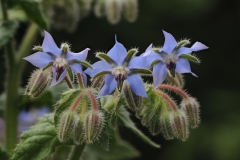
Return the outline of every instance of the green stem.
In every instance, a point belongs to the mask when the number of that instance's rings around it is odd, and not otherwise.
[[[81,89],[85,88],[84,83],[84,81],[81,73],[77,73],[77,76],[79,84],[80,89]]]
[[[5,114],[6,128],[5,132],[6,134],[6,147],[11,157],[13,153],[13,151],[18,141],[17,135],[18,131],[18,129],[17,116],[19,111],[18,100],[18,90],[21,78],[23,68],[24,64],[22,60],[22,56],[23,58],[29,51],[33,43],[33,39],[35,38],[37,31],[37,27],[35,24],[31,24],[20,46],[20,49],[18,53],[18,57],[16,59],[14,52],[13,48],[14,48],[11,42],[6,45],[6,49],[5,52],[7,60],[6,92]],[[2,0],[2,6],[4,6],[4,1],[5,0]],[[4,11],[4,7],[2,8]]]
[[[81,157],[84,149],[86,145],[84,142],[82,145],[77,145],[72,148],[72,151],[70,155],[69,160],[79,160]]]

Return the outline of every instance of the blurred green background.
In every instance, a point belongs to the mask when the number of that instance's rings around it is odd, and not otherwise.
[[[77,30],[72,33],[61,30],[51,29],[50,32],[59,46],[61,42],[70,42],[72,51],[80,51],[87,47],[91,48],[87,59],[91,62],[95,62],[94,54],[97,50],[106,52],[114,45],[114,35],[118,35],[118,40],[128,49],[135,47],[139,48],[140,53],[144,52],[150,43],[156,46],[164,45],[164,37],[162,33],[162,29],[172,34],[178,40],[185,38],[190,38],[192,44],[196,41],[200,41],[210,48],[206,50],[195,53],[202,61],[200,65],[195,64],[191,64],[192,71],[198,75],[198,79],[188,74],[185,75],[185,88],[192,96],[197,98],[201,105],[201,123],[199,128],[190,131],[190,135],[187,141],[183,142],[177,139],[169,141],[164,140],[162,135],[151,137],[146,128],[142,127],[139,120],[135,119],[141,129],[154,140],[162,145],[162,149],[154,149],[143,142],[132,133],[124,128],[120,128],[122,138],[126,139],[140,151],[141,157],[134,160],[148,160],[173,159],[184,160],[188,159],[201,160],[235,160],[240,159],[240,84],[240,67],[239,63],[240,59],[240,53],[239,49],[240,41],[240,0],[139,0],[139,12],[137,22],[130,23],[123,19],[118,24],[114,25],[109,24],[105,17],[100,19],[95,17],[92,11],[89,16],[78,23]],[[22,86],[25,86],[30,72],[34,67],[28,63],[26,67],[22,81]],[[20,41],[22,34],[26,29],[26,25],[22,24],[17,33],[17,37]],[[1,75],[5,73],[4,63],[0,63],[0,69]],[[39,34],[35,44],[41,44],[43,37]],[[1,78],[1,92],[4,84],[2,75]],[[5,59],[1,53],[0,57],[2,62]]]

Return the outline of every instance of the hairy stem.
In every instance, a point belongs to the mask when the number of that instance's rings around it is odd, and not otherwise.
[[[175,112],[176,111],[178,110],[176,103],[165,93],[161,91],[157,90],[155,90],[155,92],[162,96],[168,103],[172,108]]]
[[[158,87],[161,88],[167,89],[173,91],[177,93],[181,96],[186,99],[190,98],[189,97],[183,90],[177,87],[165,84],[162,84]]]
[[[67,76],[64,78],[69,88],[72,89],[74,88],[71,82]]]
[[[72,149],[72,151],[70,155],[68,160],[79,160],[82,155],[84,149],[86,145],[84,142],[83,144],[79,145],[75,145]]]
[[[84,81],[81,73],[77,73],[78,83],[79,81],[79,86],[81,89],[85,88],[84,85]]]

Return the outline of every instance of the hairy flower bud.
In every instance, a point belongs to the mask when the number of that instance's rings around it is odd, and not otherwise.
[[[181,104],[181,109],[185,112],[188,117],[190,126],[191,128],[195,128],[198,127],[198,126],[200,122],[199,111],[200,113],[199,108],[199,104],[196,100],[195,98],[191,97],[187,98],[189,99],[184,99]]]
[[[175,136],[183,141],[185,141],[188,136],[188,121],[187,117],[183,111],[179,110],[177,111],[172,111],[172,114],[171,112],[169,116],[170,122],[170,124],[175,135]]]
[[[68,111],[67,111],[63,113],[60,119],[60,121],[58,131],[58,137],[60,142],[68,142],[71,138],[71,136],[74,124],[75,124],[75,116],[74,112]]]
[[[170,124],[169,115],[167,114],[161,114],[160,120],[161,132],[166,140],[170,140],[175,138],[173,137],[175,137],[172,129]]]
[[[78,145],[82,144],[85,140],[85,136],[84,121],[83,116],[79,117],[81,118],[76,117],[75,122],[73,128],[73,137],[74,143]]]
[[[102,0],[97,0],[94,7],[94,12],[96,17],[101,17],[105,15],[105,7],[104,2],[106,1]]]
[[[90,143],[94,142],[98,138],[101,133],[102,129],[104,125],[104,118],[103,113],[98,110],[90,110],[86,115],[84,124],[85,128],[85,137],[87,142]]]
[[[125,17],[129,22],[133,22],[137,19],[138,9],[138,1],[136,0],[124,0],[123,3],[123,10],[124,10],[123,12]]]
[[[107,18],[110,23],[115,24],[119,22],[121,17],[122,6],[122,2],[118,0],[106,0],[105,3],[106,14]]]
[[[32,98],[36,98],[41,95],[44,91],[49,85],[51,80],[51,71],[49,71],[49,69],[44,70],[42,69],[36,69],[32,74],[30,78],[27,86],[25,92],[25,94],[30,96]]]
[[[130,86],[127,81],[124,81],[123,86],[123,91],[127,105],[131,110],[135,111],[142,107],[143,103],[143,97],[141,96],[136,95],[132,90]]]

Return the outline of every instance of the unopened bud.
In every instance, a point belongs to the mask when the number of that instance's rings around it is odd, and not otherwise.
[[[101,133],[102,129],[104,125],[104,118],[103,113],[98,110],[91,110],[86,114],[84,126],[85,126],[85,133],[86,141],[89,143],[91,143],[97,139],[98,139],[98,138]]]
[[[77,118],[79,117],[76,117],[75,122],[73,128],[73,139],[75,144],[79,145],[83,143],[85,139],[84,134],[85,136],[84,121],[83,117]]]
[[[135,111],[142,107],[143,103],[143,97],[141,96],[136,95],[132,90],[130,86],[127,81],[124,81],[123,86],[123,92],[125,97],[126,103],[127,101],[127,106],[134,111]]]
[[[94,12],[96,16],[97,17],[101,17],[105,15],[105,9],[104,2],[106,1],[102,0],[97,0],[94,7]]]
[[[123,5],[124,12],[123,12],[125,17],[129,22],[133,22],[137,19],[138,9],[138,1],[136,0],[124,0]]]
[[[27,86],[25,92],[25,94],[31,97],[32,98],[36,98],[42,94],[49,85],[51,80],[51,73],[49,69],[44,70],[40,69],[36,69],[32,74],[30,78]]]
[[[106,14],[107,18],[110,23],[115,24],[119,22],[121,17],[122,6],[122,2],[119,0],[106,0],[105,3]]]
[[[172,111],[172,114],[171,112],[169,116],[170,122],[170,124],[172,128],[173,132],[177,138],[182,139],[180,140],[185,141],[188,136],[188,121],[187,117],[183,111],[179,110],[177,111]]]
[[[58,129],[58,137],[60,142],[68,142],[71,138],[71,136],[74,124],[75,124],[75,116],[74,112],[71,112],[67,111],[63,113],[60,119],[60,121]]]
[[[185,112],[188,117],[189,123],[191,128],[196,128],[200,124],[200,120],[199,113],[200,113],[199,104],[196,100],[195,98],[191,97],[187,98],[189,99],[184,99],[181,104],[181,109]]]

